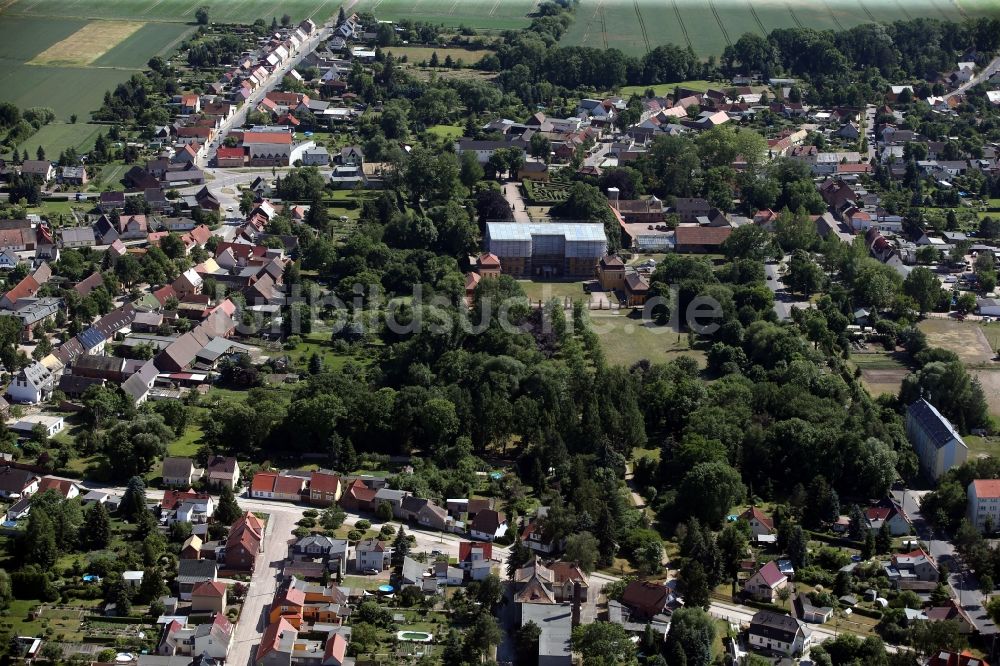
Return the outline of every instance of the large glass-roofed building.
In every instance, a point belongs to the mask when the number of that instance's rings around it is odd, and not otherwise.
[[[485,240],[487,250],[497,256],[500,260],[503,273],[517,277],[585,277],[593,275],[597,263],[607,252],[607,241],[603,223],[572,223],[568,222],[534,223],[491,222],[487,224]]]

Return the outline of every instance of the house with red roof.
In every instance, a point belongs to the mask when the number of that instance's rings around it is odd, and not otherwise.
[[[54,490],[60,494],[64,499],[72,499],[80,495],[80,487],[73,481],[66,479],[62,479],[50,476],[44,476],[39,480],[37,493],[41,493],[47,490]]]
[[[230,529],[225,548],[225,564],[227,568],[239,570],[248,570],[253,571],[257,555],[261,552],[264,530],[264,523],[252,513],[248,511],[236,521]]]
[[[216,155],[216,167],[223,168],[238,168],[244,166],[246,154],[244,148],[240,147],[223,147],[218,148]]]
[[[312,472],[309,484],[309,497],[310,503],[320,506],[329,506],[338,502],[342,494],[342,485],[340,477],[334,473],[321,470],[317,470]]]
[[[658,615],[665,614],[677,600],[671,589],[667,585],[650,581],[644,581],[634,580],[627,585],[622,596],[622,604],[630,609],[635,617],[651,619]]]
[[[292,148],[292,132],[267,131],[269,132],[244,132],[243,137],[243,145],[248,151],[250,166],[288,166]]]
[[[347,642],[341,633],[332,633],[327,641],[322,666],[344,666],[347,658],[346,656]]]
[[[745,521],[750,524],[751,533],[755,539],[763,535],[769,535],[774,534],[775,530],[773,520],[757,507],[751,506],[739,516],[740,520]]]
[[[889,532],[893,536],[903,536],[911,533],[911,526],[898,505],[894,501],[888,500],[877,505],[868,507],[863,511],[870,530],[876,532],[880,530],[883,523],[888,523]]]
[[[218,581],[205,581],[198,584],[192,589],[191,596],[191,612],[208,612],[217,613],[224,616],[227,603],[227,587],[225,583]]]
[[[969,484],[967,495],[967,517],[974,526],[981,531],[994,530],[1000,527],[1000,479],[976,479]]]
[[[769,603],[774,603],[778,596],[779,591],[787,587],[788,579],[779,569],[776,561],[770,561],[762,567],[745,582],[744,591],[758,601]]]
[[[253,498],[293,501],[301,500],[306,487],[307,480],[305,477],[293,476],[276,472],[258,472],[253,478],[250,491]]]
[[[292,656],[298,636],[298,630],[285,619],[280,619],[276,622],[270,623],[264,632],[257,650],[254,666],[290,666],[292,662]]]
[[[201,109],[200,96],[195,93],[181,95],[180,106],[180,113],[189,115],[199,113]]]
[[[286,621],[297,629],[301,629],[301,625],[303,617],[303,609],[305,605],[305,591],[289,585],[283,592],[279,592],[275,597],[270,607],[269,620],[272,624],[282,620]]]
[[[340,500],[341,506],[348,511],[357,512],[372,512],[375,508],[375,500],[376,490],[369,487],[360,479],[356,479],[347,486],[343,493]]]
[[[224,661],[228,655],[232,645],[236,627],[228,620],[224,614],[218,613],[212,623],[198,625],[194,634],[194,655],[206,657],[219,661]]]
[[[917,581],[931,583],[937,583],[939,576],[939,571],[933,559],[920,547],[910,552],[892,555],[891,563],[886,563],[886,570],[890,579],[895,582],[904,581]]]

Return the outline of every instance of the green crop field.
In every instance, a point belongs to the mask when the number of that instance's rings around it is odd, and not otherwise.
[[[208,7],[211,20],[218,22],[240,22],[251,23],[258,18],[279,17],[287,12],[296,22],[308,17],[319,23],[337,12],[341,0],[15,0],[3,14],[18,15],[94,19],[123,19],[139,21],[149,21],[194,22],[196,9],[202,6]]]
[[[866,22],[888,22],[920,17],[954,20],[1000,13],[1000,4],[995,0],[655,0],[634,0],[630,2],[611,0],[582,0],[577,8],[575,19],[561,40],[562,44],[616,48],[633,55],[641,55],[660,44],[672,43],[693,48],[699,56],[720,55],[727,44],[733,43],[745,32],[767,33],[776,28],[808,27],[818,29],[844,29]]]
[[[35,156],[39,144],[43,147],[48,157],[55,159],[60,153],[68,148],[72,147],[81,153],[88,151],[92,148],[99,133],[108,131],[108,127],[94,124],[70,124],[57,121],[43,127],[17,148],[22,151],[27,150],[29,156]]]
[[[93,62],[94,67],[108,67],[143,68],[152,56],[165,54],[173,50],[192,31],[187,27],[172,23],[156,22],[158,23],[148,23]]]
[[[526,27],[529,22],[528,14],[539,4],[537,0],[362,0],[351,8],[355,11],[372,11],[379,19],[390,20],[410,19],[448,26],[457,26],[462,25],[485,31],[514,29]]]
[[[49,129],[40,134],[47,151],[57,150],[71,145],[84,146],[93,141],[93,128],[85,125],[90,113],[100,107],[105,93],[143,68],[152,56],[169,52],[194,27],[180,23],[145,23],[133,20],[130,24],[90,21],[72,16],[73,1],[65,4],[69,11],[60,16],[26,15],[5,11],[0,17],[0,101],[10,102],[22,108],[37,106],[53,108],[58,122],[66,123],[73,114],[78,115],[81,124]],[[34,146],[39,142],[33,137],[25,145]],[[116,32],[122,25],[132,25],[131,29]],[[99,37],[104,34],[106,41],[101,43]]]

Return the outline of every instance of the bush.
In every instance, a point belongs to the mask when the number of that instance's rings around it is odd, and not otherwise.
[[[304,517],[314,518],[318,517],[319,513],[316,509],[306,509],[303,513]]]
[[[304,517],[298,521],[297,524],[302,527],[309,528],[315,527],[316,523],[316,519],[311,517]]]
[[[351,529],[348,533],[347,537],[349,541],[355,542],[359,541],[364,537],[364,533],[356,529]]]
[[[396,534],[396,529],[392,525],[386,524],[381,527],[380,534],[384,537],[391,537]]]
[[[371,528],[371,522],[365,519],[360,519],[355,524],[355,529],[364,532]]]

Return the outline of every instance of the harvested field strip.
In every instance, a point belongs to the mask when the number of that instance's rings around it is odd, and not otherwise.
[[[143,27],[145,23],[134,21],[96,21],[88,24],[69,37],[54,44],[31,59],[27,64],[38,65],[85,66],[92,63]]]

